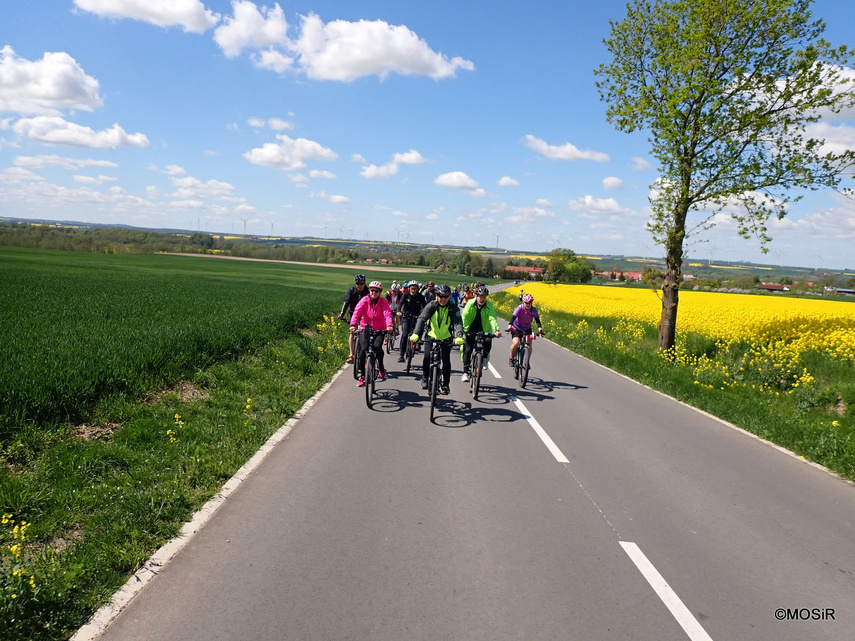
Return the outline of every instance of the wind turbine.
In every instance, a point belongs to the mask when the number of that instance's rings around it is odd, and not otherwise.
[[[243,221],[244,225],[243,235],[246,236],[246,225],[249,219],[250,218],[246,218],[238,217],[239,219]]]
[[[496,248],[498,251],[499,247],[499,242],[500,236],[499,234],[495,234],[496,238]]]
[[[324,229],[324,239],[327,239],[327,233],[328,227],[326,224],[323,229]]]

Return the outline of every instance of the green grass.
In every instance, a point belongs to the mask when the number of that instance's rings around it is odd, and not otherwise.
[[[577,353],[673,397],[712,414],[832,470],[845,478],[855,480],[855,368],[851,362],[845,362],[814,352],[802,354],[798,369],[806,368],[813,378],[812,382],[794,387],[787,364],[777,363],[773,352],[767,361],[756,363],[753,368],[742,367],[752,355],[750,345],[740,345],[724,351],[711,339],[693,333],[678,340],[679,357],[668,359],[659,353],[657,327],[610,318],[586,318],[551,311],[543,317],[549,339]],[[491,297],[499,312],[507,316],[518,302],[517,298],[501,291]]]

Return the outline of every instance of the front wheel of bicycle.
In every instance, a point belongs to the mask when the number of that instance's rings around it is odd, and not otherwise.
[[[528,379],[530,367],[530,350],[527,349],[521,360],[520,375],[519,382],[521,388],[525,388]]]
[[[477,400],[479,392],[482,371],[483,357],[480,353],[474,354],[472,359],[470,384],[473,395],[473,400]]]
[[[368,409],[372,408],[376,377],[376,360],[370,356],[366,359],[365,374],[365,386],[366,402]]]
[[[433,423],[439,387],[440,372],[438,367],[432,367],[431,370],[429,385],[430,395],[430,419]]]

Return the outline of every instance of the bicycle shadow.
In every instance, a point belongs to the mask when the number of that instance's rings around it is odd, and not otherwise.
[[[391,413],[400,412],[409,407],[419,407],[428,399],[414,391],[390,387],[380,387],[383,383],[379,383],[374,395],[371,410],[386,413]]]
[[[508,406],[507,408],[496,405],[478,405],[481,398],[479,393],[479,398],[476,402],[470,399],[461,400],[453,399],[437,403],[437,413],[434,418],[433,423],[438,426],[453,429],[459,429],[485,423],[509,424],[522,418],[518,410],[511,406],[509,398],[505,395],[503,404]]]
[[[547,381],[537,377],[529,375],[525,388],[518,388],[517,391],[522,392],[529,390],[535,393],[543,394],[552,393],[558,390],[585,390],[590,389],[586,386],[559,381]]]

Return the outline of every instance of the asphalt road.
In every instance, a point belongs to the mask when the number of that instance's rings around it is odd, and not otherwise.
[[[99,638],[106,641],[289,639],[420,640],[504,639],[633,640],[855,640],[855,487],[799,459],[542,340],[536,343],[528,389],[518,390],[507,363],[508,339],[495,342],[494,372],[486,372],[482,397],[473,402],[457,371],[434,424],[416,376],[403,374],[394,360],[373,411],[367,409],[349,371],[343,374],[179,554],[145,587]]]

